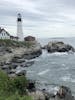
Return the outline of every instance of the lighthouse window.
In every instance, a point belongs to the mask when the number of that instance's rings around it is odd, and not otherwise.
[[[21,21],[21,18],[18,18],[18,21]]]

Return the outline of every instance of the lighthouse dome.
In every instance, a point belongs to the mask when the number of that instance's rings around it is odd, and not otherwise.
[[[21,21],[21,15],[22,14],[18,13],[17,21]]]
[[[18,14],[18,18],[21,18],[21,14],[19,12]]]

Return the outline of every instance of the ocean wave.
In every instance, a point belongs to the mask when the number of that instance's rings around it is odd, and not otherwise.
[[[75,79],[74,79],[69,76],[65,76],[61,78],[62,80],[66,82],[70,82],[75,83]]]
[[[68,70],[69,70],[69,66],[67,66],[67,65],[63,63],[62,65],[61,63],[61,67],[60,70],[65,70],[63,71]]]
[[[71,74],[68,74],[68,75],[61,77],[61,81],[62,80],[66,82],[75,82],[75,78],[74,77],[73,79]]]
[[[67,65],[63,63],[62,66],[65,67]]]
[[[60,52],[62,53],[58,52],[54,52],[56,53],[52,53],[51,55],[61,56],[65,55],[69,55],[68,54],[67,52]]]
[[[61,77],[61,80],[66,81],[70,81],[71,79],[70,74],[69,76],[65,76]]]
[[[27,73],[34,73],[34,71],[29,71],[31,70],[27,71]]]
[[[57,62],[51,62],[51,64],[57,64]]]
[[[49,69],[42,71],[37,74],[39,75],[43,75],[49,72],[51,70]]]
[[[59,86],[55,84],[50,84],[45,81],[40,82],[40,81],[36,83],[36,88],[41,90],[45,89],[47,92],[51,93],[56,94],[59,89]]]

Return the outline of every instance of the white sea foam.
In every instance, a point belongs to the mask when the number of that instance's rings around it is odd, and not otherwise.
[[[51,64],[57,64],[57,62],[51,62]]]
[[[58,52],[53,53],[51,54],[54,55],[59,56],[68,55],[68,53],[66,52],[60,52],[62,53]]]
[[[31,70],[27,71],[27,73],[34,73],[34,71],[29,71]]]
[[[23,68],[20,66],[19,65],[16,69],[16,71],[26,70],[24,69],[26,68]]]
[[[65,76],[61,78],[62,80],[66,82],[70,82],[75,83],[75,79],[74,79],[69,76]]]
[[[65,70],[63,71],[68,70],[69,70],[69,67],[67,67],[63,66],[60,70]]]
[[[63,64],[61,65],[64,67],[67,65]]]
[[[75,79],[71,79],[71,82],[75,83]]]
[[[69,81],[67,82],[71,81],[71,79],[70,75],[66,75],[68,76],[63,76],[61,79],[64,81]]]
[[[42,71],[37,74],[39,75],[43,75],[50,71],[49,69]]]

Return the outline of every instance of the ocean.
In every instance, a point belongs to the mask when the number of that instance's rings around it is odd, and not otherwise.
[[[36,87],[39,89],[45,89],[50,92],[55,92],[56,94],[57,89],[58,91],[59,86],[63,85],[67,86],[71,88],[73,94],[75,95],[75,53],[61,53],[55,52],[57,53],[51,53],[51,54],[49,53],[45,50],[43,50],[43,52],[41,56],[35,59],[31,59],[35,61],[35,63],[33,65],[26,69],[27,71],[27,76],[29,79],[36,80],[36,84],[37,82]],[[63,41],[65,43],[72,45],[74,48],[75,46],[75,38],[49,38],[47,39],[38,39],[38,40],[41,44],[42,46],[47,44],[50,41]]]

